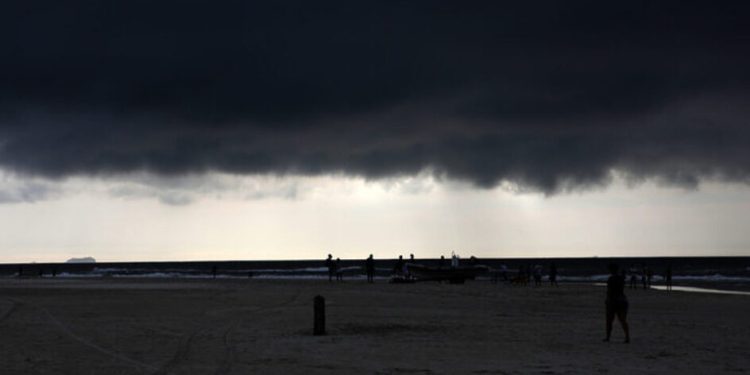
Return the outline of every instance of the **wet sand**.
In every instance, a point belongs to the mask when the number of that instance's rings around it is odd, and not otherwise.
[[[357,280],[334,285],[324,281],[127,280],[115,279],[70,280],[0,279],[0,374],[353,374],[424,374],[693,373],[750,373],[750,296],[628,290],[632,343],[622,344],[622,331],[616,324],[612,343],[603,343],[604,288],[590,285],[563,285],[558,288],[515,287],[479,282],[456,285],[429,283],[406,285],[366,284]],[[327,336],[312,336],[314,295],[322,294],[327,300]]]

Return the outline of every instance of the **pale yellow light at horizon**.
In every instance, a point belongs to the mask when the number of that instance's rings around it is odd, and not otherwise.
[[[382,259],[412,253],[420,257],[437,257],[454,251],[464,256],[493,257],[519,257],[685,255],[748,255],[750,226],[750,189],[741,185],[706,184],[700,191],[689,191],[646,184],[630,189],[620,180],[607,189],[547,197],[533,193],[515,193],[502,188],[483,190],[452,182],[440,182],[427,175],[382,181],[336,176],[312,177],[246,177],[220,175],[175,181],[70,179],[62,184],[59,197],[28,203],[8,203],[0,205],[0,262],[60,262],[72,257],[93,256],[99,261],[231,260],[254,259],[318,259],[330,252],[342,258],[362,258],[371,253]],[[179,205],[161,203],[172,202],[164,193],[180,196]]]

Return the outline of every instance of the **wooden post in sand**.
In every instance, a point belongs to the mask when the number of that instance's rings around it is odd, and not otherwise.
[[[325,300],[323,296],[318,295],[314,297],[314,335],[325,335]]]

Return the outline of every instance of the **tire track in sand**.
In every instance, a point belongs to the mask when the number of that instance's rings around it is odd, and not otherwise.
[[[225,352],[224,358],[220,366],[215,370],[214,375],[224,375],[228,374],[236,360],[237,344],[230,338],[235,329],[247,318],[243,316],[239,318],[235,318],[228,326],[223,335],[223,341]],[[253,314],[291,305],[299,298],[302,293],[299,289],[291,298],[280,303],[268,306],[259,307],[247,312]]]
[[[166,375],[174,373],[174,369],[184,362],[188,360],[190,351],[196,340],[196,337],[202,336],[210,331],[222,331],[221,340],[223,348],[223,354],[219,365],[212,374],[217,375],[225,375],[229,373],[233,365],[236,361],[237,349],[237,345],[231,337],[237,328],[248,316],[243,316],[232,319],[228,322],[219,326],[209,324],[199,328],[189,334],[182,342],[171,359],[160,368],[155,371],[152,375]],[[226,309],[220,311],[224,313],[236,311],[241,311],[247,314],[256,314],[269,310],[290,305],[298,299],[302,292],[298,291],[289,299],[277,304],[252,308]]]
[[[231,336],[237,326],[247,318],[243,317],[234,320],[234,324],[230,325],[229,329],[224,333],[225,358],[220,367],[215,370],[214,375],[224,375],[228,374],[235,360],[237,344],[232,343]],[[257,313],[275,309],[282,307],[288,306],[297,301],[302,294],[302,290],[298,290],[291,298],[278,304],[257,308],[247,312],[253,313]],[[254,338],[250,341],[254,342],[259,339]]]
[[[4,321],[6,319],[14,312],[16,308],[18,303],[14,300],[6,298],[4,298],[4,300],[9,302],[10,306],[4,311],[0,314],[0,322]]]
[[[98,352],[117,360],[131,365],[137,368],[143,372],[158,370],[155,366],[130,358],[116,351],[107,349],[96,344],[76,334],[69,328],[47,310],[42,308],[42,313],[46,316],[49,322],[56,326],[66,335],[70,338]]]

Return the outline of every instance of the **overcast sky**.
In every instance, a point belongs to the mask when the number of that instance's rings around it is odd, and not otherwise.
[[[315,258],[332,251],[343,257],[390,256],[411,252],[430,257],[453,251],[480,256],[537,256],[750,254],[749,186],[750,176],[750,69],[750,4],[745,2],[635,1],[611,2],[530,1],[521,3],[462,2],[158,1],[68,1],[6,2],[0,5],[0,230],[0,261],[56,261],[87,254],[101,260]]]

